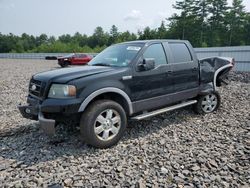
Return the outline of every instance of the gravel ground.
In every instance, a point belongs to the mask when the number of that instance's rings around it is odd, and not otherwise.
[[[59,67],[55,61],[21,60],[6,60],[0,59],[0,66],[0,153],[0,187],[104,187],[210,187],[250,187],[250,78],[250,74],[244,74],[232,73],[231,84],[221,89],[222,99],[222,107],[215,113],[202,116],[193,113],[190,107],[168,113],[140,122],[130,122],[130,128],[126,132],[124,137],[118,145],[110,149],[102,150],[94,149],[81,142],[77,132],[69,132],[65,138],[57,141],[47,138],[38,128],[38,124],[34,121],[27,120],[21,117],[16,107],[19,102],[25,103],[29,79],[34,73]]]

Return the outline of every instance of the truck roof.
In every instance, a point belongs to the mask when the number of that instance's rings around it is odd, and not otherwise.
[[[124,42],[123,45],[124,43],[127,44],[137,43],[144,44],[148,43],[161,42],[182,42],[186,43],[190,41],[184,40],[170,39],[155,39],[153,40],[140,40],[132,41]]]

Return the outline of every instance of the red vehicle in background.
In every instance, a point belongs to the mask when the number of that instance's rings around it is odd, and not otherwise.
[[[93,56],[86,54],[71,54],[63,57],[59,57],[57,58],[58,60],[58,64],[62,67],[66,67],[70,65],[86,65],[89,61],[93,59]]]

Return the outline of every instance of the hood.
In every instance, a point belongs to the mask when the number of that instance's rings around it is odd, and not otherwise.
[[[97,66],[83,66],[81,67],[68,68],[64,68],[48,71],[39,73],[33,76],[34,79],[37,80],[45,82],[66,83],[72,80],[84,77],[102,73],[107,72],[114,70],[116,69],[111,67]]]

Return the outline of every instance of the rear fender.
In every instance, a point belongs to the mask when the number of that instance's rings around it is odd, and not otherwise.
[[[221,84],[221,81],[222,77],[226,76],[230,70],[231,70],[234,65],[234,58],[220,57],[211,57],[213,58],[208,58],[202,59],[198,62],[200,62],[200,78],[201,84],[209,83],[212,82],[214,87],[214,90],[217,90],[217,86],[218,88]]]

